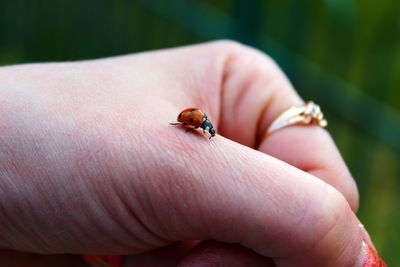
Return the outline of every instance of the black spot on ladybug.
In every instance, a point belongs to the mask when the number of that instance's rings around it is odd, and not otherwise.
[[[194,121],[191,117],[189,120],[190,123],[193,123]]]
[[[195,109],[191,109],[190,112],[192,115],[195,111]]]
[[[182,117],[182,113],[180,113],[179,116],[180,119]]]

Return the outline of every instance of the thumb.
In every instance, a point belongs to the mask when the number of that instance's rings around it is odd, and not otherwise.
[[[170,141],[160,141],[169,144],[152,156],[159,163],[159,167],[152,168],[146,176],[138,179],[143,184],[137,184],[136,191],[144,192],[136,195],[133,210],[139,210],[138,203],[142,203],[138,215],[150,231],[164,240],[176,241],[180,240],[197,239],[203,240],[210,239],[226,242],[236,242],[264,256],[274,258],[278,266],[312,266],[316,265],[333,266],[353,266],[361,253],[362,236],[357,219],[343,196],[334,188],[322,181],[283,162],[262,153],[219,136],[211,141],[200,136],[196,132],[185,134],[180,128],[172,128],[163,136]],[[176,138],[177,134],[183,137]]]

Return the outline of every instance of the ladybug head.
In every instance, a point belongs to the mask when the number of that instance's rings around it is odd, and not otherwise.
[[[213,127],[209,129],[209,134],[210,132],[211,136],[210,138],[215,136],[216,132],[214,128]]]
[[[215,136],[216,132],[212,124],[209,120],[205,120],[202,125],[201,127],[204,131],[208,131],[211,135],[210,138]]]

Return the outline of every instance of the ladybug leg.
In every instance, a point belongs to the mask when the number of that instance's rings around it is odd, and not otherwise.
[[[197,129],[199,127],[190,127],[184,132],[188,132],[194,129]]]
[[[178,122],[174,123],[170,123],[170,125],[181,125],[186,126],[189,124]]]

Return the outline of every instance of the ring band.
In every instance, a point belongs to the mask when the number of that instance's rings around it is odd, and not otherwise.
[[[328,123],[324,117],[319,105],[316,104],[312,101],[310,101],[305,104],[300,106],[295,107],[291,107],[280,115],[272,122],[267,131],[267,135],[284,127],[291,125],[301,124],[310,125],[318,125],[321,127],[326,127]]]

